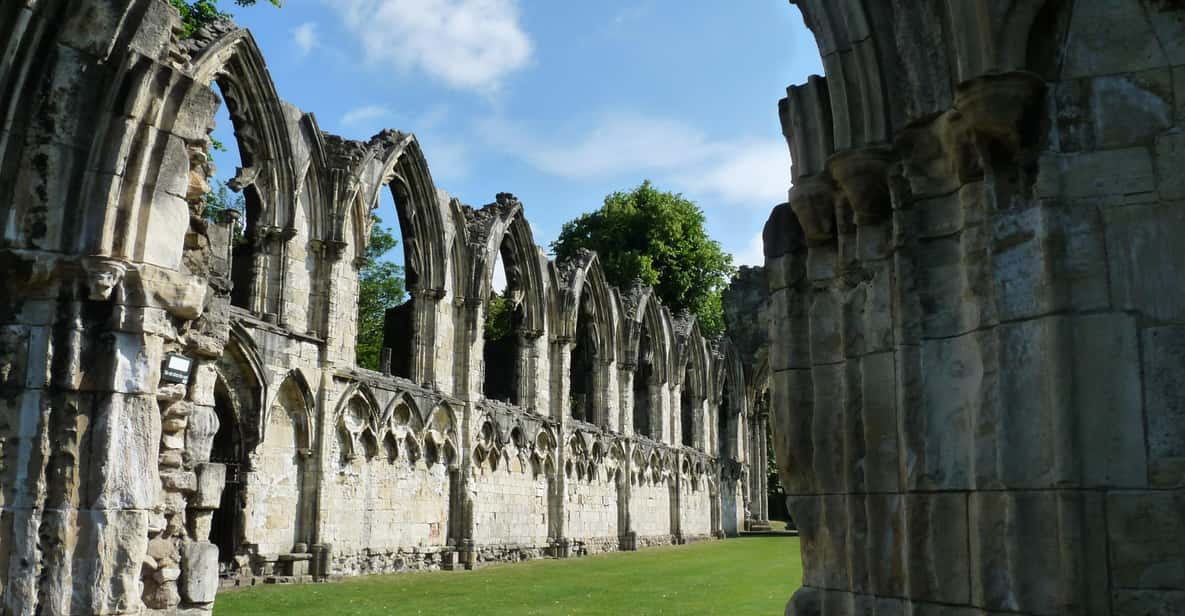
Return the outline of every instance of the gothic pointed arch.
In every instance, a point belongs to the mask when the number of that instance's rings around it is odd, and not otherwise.
[[[263,423],[264,430],[263,439],[267,438],[267,428],[271,423],[271,415],[281,409],[295,415],[298,420],[297,429],[298,447],[303,450],[310,450],[312,446],[312,436],[315,431],[315,397],[306,377],[300,369],[292,369],[276,389],[275,399],[271,405],[267,408]]]
[[[547,329],[547,295],[546,256],[535,243],[530,225],[525,218],[523,206],[519,200],[509,193],[499,193],[495,202],[473,212],[467,228],[473,269],[471,283],[474,297],[487,298],[492,291],[495,264],[500,258],[506,273],[508,287],[514,288],[521,298],[514,298],[517,304],[521,304],[523,313],[522,329],[537,337]]]
[[[682,444],[701,450],[707,450],[709,443],[708,433],[710,424],[706,418],[704,408],[711,383],[709,370],[710,362],[707,345],[699,329],[698,320],[693,316],[688,314],[680,316],[675,325],[677,340],[674,366],[679,367],[678,376],[680,387],[679,420]]]
[[[217,82],[233,122],[243,166],[230,184],[237,189],[246,191],[248,199],[248,227],[285,229],[290,227],[295,217],[298,177],[297,160],[288,126],[287,110],[279,97],[262,55],[251,33],[226,20],[206,26],[185,43],[191,55],[191,75],[196,83],[206,85]],[[257,213],[251,211],[253,205],[259,208]],[[258,200],[258,204],[251,204],[253,198]]]
[[[616,359],[618,352],[618,330],[615,292],[606,279],[599,255],[590,251],[583,251],[570,262],[559,265],[562,280],[566,281],[560,297],[557,326],[559,336],[575,339],[580,316],[587,314],[596,325],[596,343],[599,351],[608,355],[608,359]]]
[[[246,452],[250,452],[263,439],[265,406],[269,393],[269,384],[262,360],[251,336],[242,326],[236,323],[231,326],[229,337],[222,354],[215,364],[215,370],[226,387],[225,394],[230,407],[234,409]]]
[[[615,295],[605,278],[598,256],[591,251],[583,251],[557,267],[562,285],[556,320],[559,337],[571,342],[571,352],[568,364],[569,399],[570,413],[573,418],[607,427],[614,425],[610,420],[608,398],[609,366],[618,360],[618,331]]]
[[[444,292],[447,274],[447,244],[445,217],[439,193],[432,179],[427,162],[415,135],[394,130],[386,130],[374,136],[365,144],[359,144],[364,151],[351,170],[357,186],[355,196],[348,204],[353,210],[353,241],[357,247],[356,254],[361,254],[368,240],[370,224],[370,213],[377,205],[380,191],[386,189],[392,191],[404,244],[406,285],[409,291],[432,290]]]
[[[632,399],[632,423],[635,434],[659,440],[665,437],[662,399],[657,388],[669,382],[670,374],[669,360],[670,356],[668,323],[652,289],[639,283],[623,298],[629,332],[625,339],[625,355],[627,362],[633,366]]]

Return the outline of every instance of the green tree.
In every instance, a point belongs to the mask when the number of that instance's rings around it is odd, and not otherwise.
[[[232,16],[228,13],[221,11],[218,7],[219,0],[170,0],[174,7],[178,9],[181,15],[183,29],[182,38],[189,38],[196,30],[209,23]],[[257,0],[234,0],[235,4],[242,7],[248,7],[256,4]],[[278,8],[282,5],[282,0],[266,0]]]
[[[385,314],[387,310],[401,304],[405,298],[403,271],[401,267],[381,258],[397,246],[398,241],[388,228],[383,227],[381,219],[376,216],[373,221],[368,245],[363,256],[364,262],[359,271],[358,305],[356,345],[356,363],[361,367],[378,370],[383,342]]]
[[[509,288],[501,295],[495,292],[491,292],[487,306],[484,325],[484,337],[485,341],[499,340],[510,334],[512,326],[512,303],[507,296]]]
[[[204,217],[211,222],[218,223],[221,219],[222,213],[229,210],[238,211],[241,217],[245,217],[246,212],[245,199],[241,193],[232,195],[225,183],[218,181],[212,183],[217,184],[205,196]]]
[[[551,244],[552,253],[560,260],[572,257],[581,249],[593,250],[599,254],[609,283],[627,289],[636,278],[652,286],[665,305],[674,312],[689,311],[697,316],[704,336],[716,336],[724,331],[721,294],[734,270],[731,258],[704,230],[704,213],[691,201],[679,194],[657,190],[648,179],[629,192],[616,192],[606,197],[602,208],[564,224],[557,240]]]

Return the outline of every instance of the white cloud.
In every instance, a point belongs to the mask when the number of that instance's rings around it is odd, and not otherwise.
[[[734,264],[738,266],[744,265],[757,266],[763,266],[765,262],[764,258],[763,237],[762,232],[758,232],[749,242],[743,250],[733,252]]]
[[[345,127],[355,127],[370,128],[369,124],[390,114],[390,110],[384,106],[376,105],[368,105],[352,109],[345,113],[340,120],[340,124]]]
[[[609,179],[632,173],[639,180],[648,177],[662,182],[666,188],[728,203],[741,204],[763,210],[784,200],[789,183],[789,155],[784,141],[777,139],[746,139],[726,141],[710,139],[703,131],[682,122],[632,113],[607,113],[601,115],[593,126],[577,134],[552,134],[541,138],[526,127],[501,120],[486,121],[479,128],[489,142],[521,157],[540,170],[561,177],[580,180]]]
[[[306,55],[320,43],[316,32],[316,24],[313,22],[305,22],[292,30],[293,40],[301,55]]]
[[[528,162],[545,172],[570,179],[583,179],[609,177],[633,169],[675,169],[695,163],[703,157],[706,138],[701,134],[678,123],[631,114],[606,114],[587,133],[574,139],[554,135],[548,139],[539,139],[526,127],[498,120],[486,121],[480,128],[492,143],[501,144],[525,157]]]
[[[777,203],[785,200],[790,181],[789,152],[783,139],[766,140],[745,142],[721,147],[721,152],[706,169],[698,169],[694,175],[687,175],[678,179],[694,190],[714,194],[726,201],[736,203],[746,203],[766,209]]]
[[[400,67],[405,70],[419,69],[455,88],[487,92],[498,89],[501,80],[509,74],[526,66],[531,57],[532,43],[520,24],[517,0],[324,0],[341,18],[349,31],[359,39],[369,63]]]

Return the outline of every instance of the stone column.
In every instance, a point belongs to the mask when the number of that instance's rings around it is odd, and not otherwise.
[[[768,461],[767,453],[765,448],[768,428],[767,414],[763,412],[758,418],[758,426],[757,431],[761,447],[761,451],[758,457],[757,485],[758,507],[755,513],[756,518],[760,523],[768,524],[769,518],[769,510]]]

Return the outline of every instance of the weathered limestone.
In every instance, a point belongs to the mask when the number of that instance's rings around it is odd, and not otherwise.
[[[0,7],[0,304],[0,612],[16,614],[191,614],[211,611],[219,585],[255,577],[304,581],[330,576],[435,568],[468,568],[485,561],[567,556],[716,537],[765,521],[765,369],[752,331],[744,343],[703,338],[693,318],[670,314],[647,288],[616,289],[607,285],[596,254],[553,264],[535,244],[519,201],[505,192],[481,210],[470,207],[436,189],[416,136],[388,129],[363,143],[325,134],[312,118],[280,100],[251,34],[224,21],[179,42],[177,12],[167,0],[39,0]],[[354,366],[359,269],[379,191],[391,189],[400,210],[410,300],[387,314],[384,369],[378,373]],[[207,213],[209,131],[219,103],[232,115],[243,163],[231,184],[246,200],[246,212]],[[508,336],[487,340],[483,330],[495,263],[502,258],[514,314]],[[748,281],[748,307],[764,302],[764,292]]]
[[[787,605],[787,614],[1133,614],[1185,612],[1185,560],[1179,382],[1185,377],[1182,343],[1182,193],[1180,45],[1185,6],[1145,1],[905,2],[799,0],[797,4],[818,41],[826,74],[790,88],[778,107],[794,163],[788,203],[776,207],[764,232],[770,296],[770,385],[775,448],[791,512],[801,532],[805,583]]]

